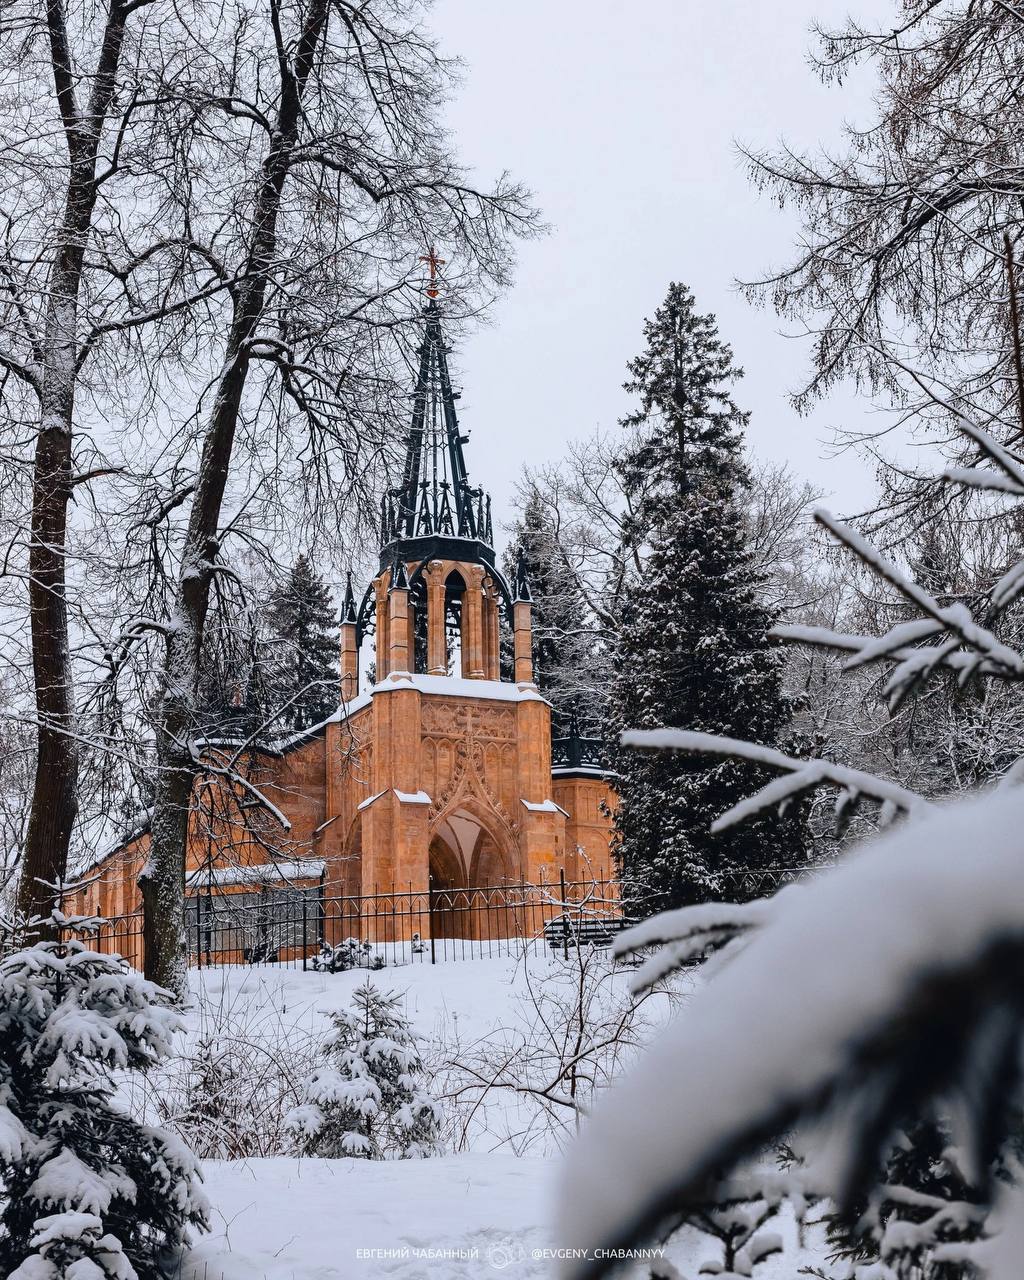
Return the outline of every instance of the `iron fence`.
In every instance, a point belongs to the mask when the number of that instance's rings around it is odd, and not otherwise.
[[[624,923],[617,882],[609,877],[584,881],[415,890],[390,888],[369,895],[343,896],[326,894],[320,886],[302,888],[276,887],[240,892],[199,892],[186,899],[186,934],[191,966],[269,964],[307,969],[377,968],[410,963],[435,963],[522,954],[523,949],[559,949],[583,943],[605,947]],[[92,944],[100,951],[119,954],[141,968],[144,944],[141,912],[103,920]]]
[[[186,934],[191,966],[271,964],[306,969],[376,968],[413,963],[439,963],[521,954],[523,950],[565,952],[578,944],[608,948],[615,934],[629,922],[623,912],[618,881],[599,875],[593,879],[456,888],[400,889],[392,887],[365,895],[347,896],[326,894],[323,884],[301,887],[273,885],[234,891],[199,890],[186,900]],[[719,887],[722,900],[743,900],[774,893],[779,887],[821,869],[817,867],[773,867],[726,872]],[[93,943],[101,951],[119,954],[140,969],[144,958],[142,914],[138,913],[104,919]]]

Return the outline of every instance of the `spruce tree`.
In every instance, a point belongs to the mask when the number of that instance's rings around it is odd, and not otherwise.
[[[270,624],[277,646],[272,668],[271,683],[275,702],[281,709],[281,723],[296,732],[321,722],[337,709],[339,698],[338,628],[331,593],[325,582],[315,573],[306,555],[299,555],[286,581],[271,596]]]
[[[170,994],[126,967],[118,956],[103,956],[78,938],[40,943],[0,960],[0,1274],[15,1280],[124,1280],[165,1275],[165,1267],[196,1232],[208,1228],[208,1208],[196,1159],[173,1134],[132,1118],[119,1095],[138,1073],[170,1058],[184,1024]],[[57,915],[61,933],[79,923]]]
[[[331,1012],[332,1028],[323,1047],[326,1064],[315,1071],[307,1082],[304,1101],[290,1113],[287,1122],[304,1154],[373,1159],[423,1157],[437,1152],[440,1110],[430,1094],[418,1044],[397,994],[381,992],[368,980],[353,992],[353,1009]]]
[[[774,620],[760,599],[762,583],[745,540],[743,504],[748,478],[742,455],[742,434],[748,418],[734,403],[729,388],[741,374],[712,317],[697,314],[689,289],[673,283],[663,304],[645,325],[646,351],[627,366],[632,377],[624,386],[641,399],[638,411],[623,423],[634,431],[635,443],[620,465],[634,515],[628,534],[642,564],[619,635],[607,736],[619,800],[615,821],[615,851],[629,910],[639,915],[718,897],[756,897],[766,888],[757,870],[794,861],[802,851],[799,813],[782,819],[773,815],[712,835],[711,825],[724,811],[759,787],[759,770],[747,762],[622,748],[618,741],[622,731],[672,726],[776,745],[790,714],[781,686],[780,665],[767,633]]]
[[[521,560],[531,593],[534,678],[539,690],[553,705],[556,734],[564,729],[574,712],[583,728],[592,726],[598,713],[598,697],[591,679],[594,642],[588,622],[586,605],[575,578],[562,559],[553,526],[538,495],[532,494],[524,505],[521,519],[516,522],[505,556],[505,572],[510,581],[516,580],[518,564]]]

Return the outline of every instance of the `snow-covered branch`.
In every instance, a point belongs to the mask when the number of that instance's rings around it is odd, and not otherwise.
[[[984,1200],[985,1171],[1008,1132],[1008,1082],[1015,1077],[1022,1025],[1020,975],[1024,970],[1024,863],[1019,856],[1024,794],[1013,789],[973,798],[890,833],[780,902],[742,950],[694,998],[640,1067],[598,1106],[567,1162],[560,1213],[566,1245],[589,1247],[589,1260],[566,1263],[562,1274],[575,1280],[605,1274],[610,1264],[595,1259],[596,1248],[612,1249],[656,1236],[665,1217],[705,1200],[712,1180],[803,1120],[829,1123],[828,1159],[815,1161],[814,1185],[847,1211],[866,1193],[894,1129],[909,1115],[928,1115],[939,1100],[954,1095],[962,1122],[958,1148]]]
[[[675,971],[716,951],[731,954],[735,942],[766,922],[774,913],[783,894],[790,895],[798,887],[790,885],[770,899],[760,899],[741,904],[716,902],[699,904],[661,913],[620,934],[613,945],[613,957],[621,959],[651,947],[660,948],[631,975],[629,985],[634,994],[650,990],[655,984]]]
[[[214,775],[224,780],[232,787],[238,787],[261,808],[270,814],[284,831],[290,831],[292,826],[291,821],[283,812],[264,792],[242,773],[233,768],[215,765],[207,753],[193,752],[194,763],[200,772]]]
[[[885,823],[901,812],[916,817],[927,813],[934,807],[922,797],[886,779],[820,759],[806,761],[792,758],[774,749],[736,739],[686,730],[668,728],[630,731],[622,735],[623,745],[654,749],[667,749],[745,759],[782,772],[782,776],[722,814],[713,825],[712,831],[719,832],[765,809],[783,804],[819,786],[835,786],[840,792],[836,811],[843,816],[863,798],[881,804]]]
[[[865,564],[923,613],[930,622],[919,621],[897,627],[872,644],[870,656],[863,661],[873,661],[894,656],[892,651],[906,647],[908,639],[919,639],[927,635],[946,634],[966,649],[989,661],[994,673],[1015,679],[1024,678],[1024,658],[1017,651],[1002,643],[991,631],[975,622],[966,606],[958,602],[945,606],[941,605],[922,587],[903,573],[857,532],[821,507],[814,514],[816,520]],[[919,673],[909,656],[897,686],[902,688]],[[941,645],[934,657],[941,658],[946,652]],[[924,668],[931,669],[927,660]]]

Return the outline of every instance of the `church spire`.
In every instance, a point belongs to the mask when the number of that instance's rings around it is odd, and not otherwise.
[[[419,363],[401,483],[390,490],[382,503],[382,561],[393,559],[397,543],[433,539],[460,539],[478,544],[478,551],[458,558],[493,562],[493,531],[489,496],[469,482],[463,447],[469,438],[461,433],[455,405],[458,395],[452,388],[447,358],[449,350],[441,328],[442,312],[437,300],[436,268],[443,262],[431,252],[424,260],[430,265],[429,299],[423,311],[423,341],[418,349]]]

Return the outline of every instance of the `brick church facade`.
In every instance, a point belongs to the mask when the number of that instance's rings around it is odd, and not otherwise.
[[[401,481],[389,491],[382,506],[379,568],[359,605],[349,582],[340,625],[340,708],[324,722],[272,747],[244,748],[231,742],[203,744],[212,759],[241,771],[278,812],[255,821],[244,790],[198,779],[190,827],[186,888],[195,909],[198,895],[306,894],[328,899],[382,894],[390,890],[450,893],[473,887],[586,879],[608,870],[612,792],[593,747],[575,732],[552,741],[552,708],[534,684],[529,586],[521,565],[509,583],[495,557],[489,499],[469,483],[437,302],[432,294],[424,312],[420,361]],[[118,918],[141,910],[136,878],[148,852],[145,828],[90,868],[72,908]],[[360,656],[372,648],[375,673],[373,685],[360,690]],[[455,927],[440,916],[430,924],[435,934]]]

